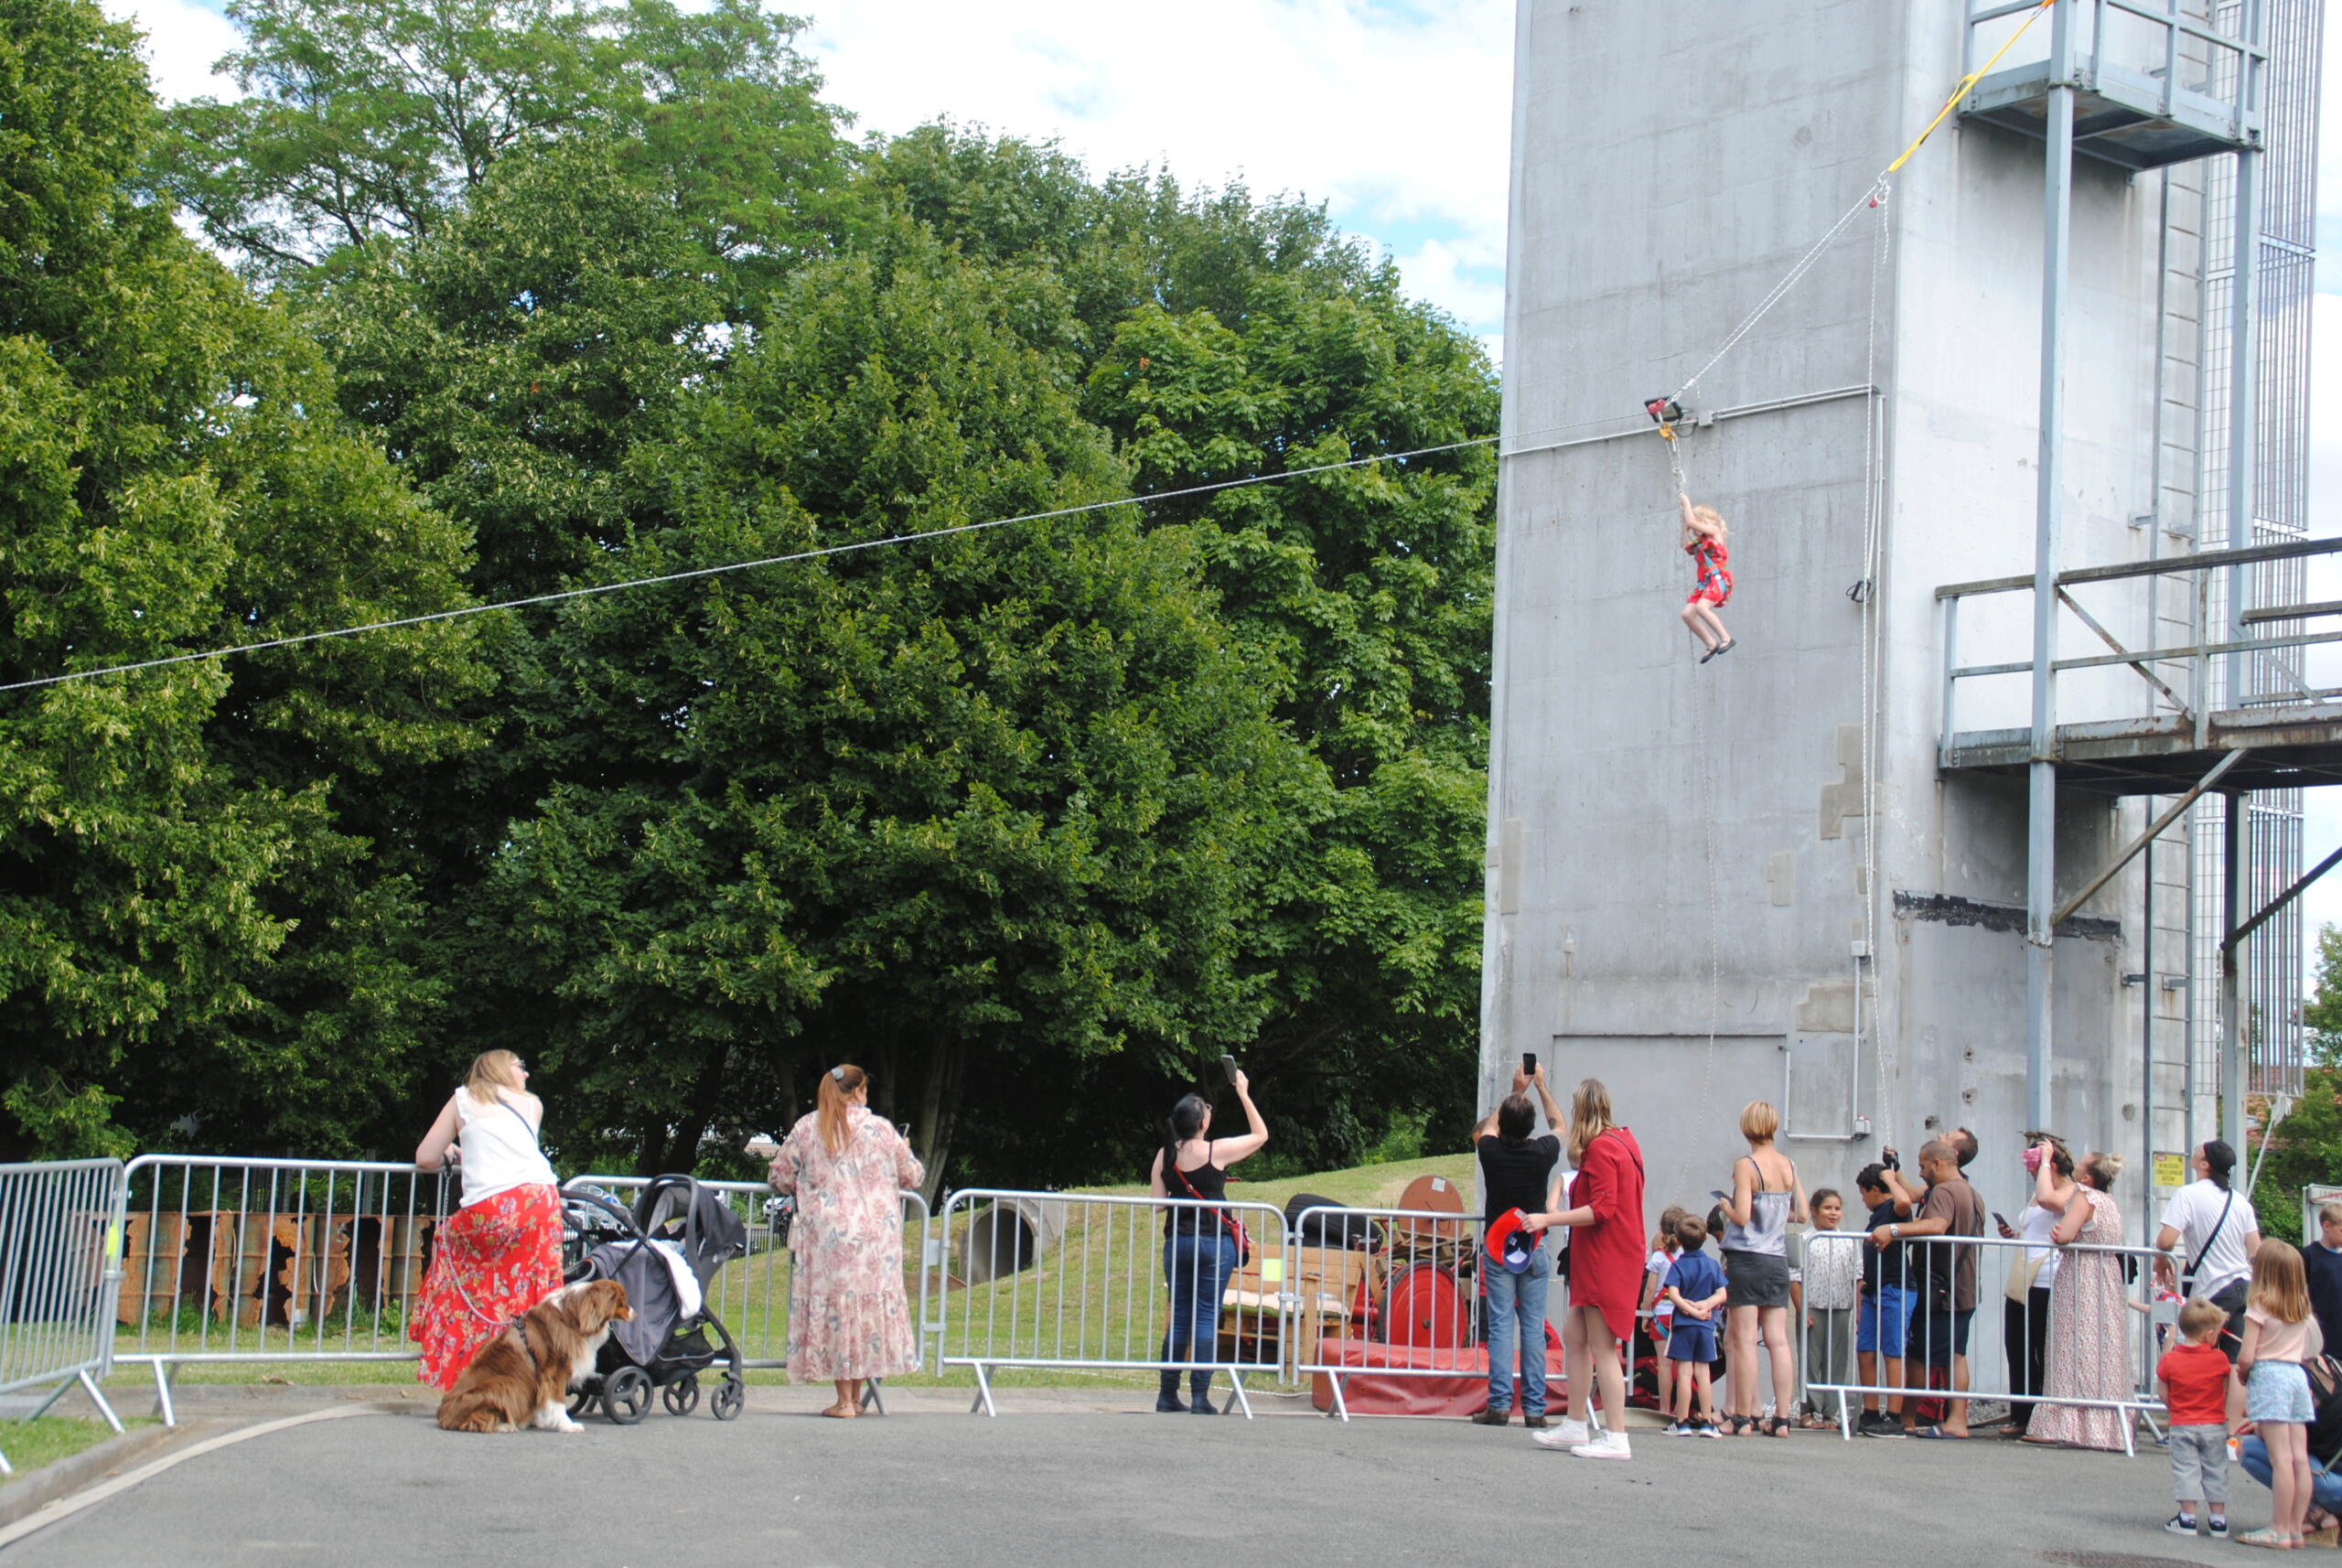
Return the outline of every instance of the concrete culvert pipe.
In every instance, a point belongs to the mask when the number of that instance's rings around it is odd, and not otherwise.
[[[1016,1198],[997,1200],[973,1216],[953,1259],[968,1284],[979,1284],[1030,1269],[1057,1247],[1066,1228],[1068,1205],[1063,1201]]]

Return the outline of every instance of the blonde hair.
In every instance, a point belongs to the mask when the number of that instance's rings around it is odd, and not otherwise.
[[[2079,1170],[2088,1176],[2090,1187],[2102,1193],[2110,1193],[2125,1163],[2122,1156],[2103,1152],[2092,1152],[2084,1155],[2077,1164]]]
[[[2329,1202],[2323,1205],[2318,1211],[2318,1218],[2321,1223],[2342,1224],[2342,1202]]]
[[[1573,1096],[1569,1151],[1573,1164],[1580,1162],[1592,1141],[1602,1133],[1616,1128],[1611,1103],[1607,1089],[1599,1079],[1588,1078],[1578,1084]]]
[[[833,1157],[844,1153],[850,1134],[848,1113],[852,1093],[866,1085],[867,1078],[863,1069],[850,1064],[843,1064],[825,1072],[820,1080],[817,1097],[817,1126],[822,1143]]]
[[[1768,1102],[1759,1100],[1749,1102],[1744,1108],[1739,1118],[1739,1128],[1743,1134],[1752,1144],[1771,1142],[1779,1130],[1780,1117],[1776,1108]]]
[[[520,1075],[520,1058],[510,1049],[497,1049],[479,1054],[473,1059],[463,1086],[476,1101],[493,1103],[501,1098],[500,1090],[509,1090],[516,1093],[526,1092]]]
[[[2227,1320],[2226,1311],[2208,1298],[2198,1296],[2188,1299],[2181,1308],[2177,1323],[2184,1337],[2192,1343],[2200,1343],[2225,1326]]]
[[[2309,1316],[2310,1307],[2301,1254],[2292,1244],[2273,1238],[2264,1239],[2254,1256],[2248,1305],[2287,1325],[2299,1323]]]
[[[1727,524],[1722,515],[1712,506],[1703,504],[1692,507],[1692,517],[1703,531],[1712,532],[1717,539],[1727,536]]]

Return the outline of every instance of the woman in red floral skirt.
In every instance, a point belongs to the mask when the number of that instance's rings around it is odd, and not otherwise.
[[[478,1056],[418,1147],[414,1164],[425,1173],[442,1169],[453,1145],[459,1154],[464,1193],[458,1211],[438,1226],[434,1240],[430,1266],[415,1303],[408,1337],[422,1347],[419,1379],[442,1391],[451,1388],[483,1342],[561,1285],[562,1215],[555,1175],[539,1146],[543,1103],[525,1089],[527,1072],[515,1053],[497,1049]]]

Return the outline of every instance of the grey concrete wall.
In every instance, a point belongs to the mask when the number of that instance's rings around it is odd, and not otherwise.
[[[2024,948],[2017,931],[1940,918],[1941,897],[2022,907],[2025,806],[2020,787],[1937,775],[1943,583],[2031,570],[2034,537],[2043,179],[2040,145],[1949,123],[1895,182],[1888,260],[1873,285],[1878,218],[1869,211],[1696,391],[1694,405],[1718,411],[1862,384],[1867,361],[1881,392],[1723,420],[1686,436],[1692,492],[1732,520],[1735,651],[1703,667],[1676,617],[1692,575],[1678,545],[1666,458],[1637,404],[1689,376],[1931,114],[1960,66],[1959,8],[1815,0],[1657,8],[1623,0],[1524,0],[1519,16],[1505,379],[1508,450],[1500,509],[1482,1101],[1525,1049],[1541,1055],[1557,1083],[1600,1075],[1648,1151],[1654,1208],[1724,1184],[1744,1101],[1785,1098],[1808,1184],[1841,1184],[1886,1140],[1910,1150],[1934,1124],[1974,1126],[1987,1144],[1982,1185],[2000,1207],[2017,1201],[2024,1081]],[[2149,549],[2153,438],[2160,178],[2085,167],[2076,181],[2068,337],[2067,563],[2131,560]],[[2140,876],[2128,875],[2087,911],[2098,923],[2059,942],[2056,1122],[2076,1144],[2140,1150],[2136,954]],[[2060,883],[2072,887],[2143,821],[2141,810],[2074,796],[2061,807]],[[1865,674],[1862,614],[1845,591],[1863,574],[1866,426],[1883,481],[1880,659]],[[2025,657],[2026,595],[1962,622],[1962,660]],[[2144,711],[2150,689],[2124,671],[2068,682],[2065,711],[2097,717]],[[2118,637],[2144,642],[2147,591],[2109,585],[2085,602]],[[1962,728],[2024,721],[2022,683],[1961,695]],[[1874,822],[1862,814],[1865,713],[1880,756]],[[1874,854],[1877,952],[1855,983]],[[1859,1094],[1850,1108],[1857,1005],[1864,1013]],[[1850,1112],[1873,1118],[1879,1137],[1847,1142]]]

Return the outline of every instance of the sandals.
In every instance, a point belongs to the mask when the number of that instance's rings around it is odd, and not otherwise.
[[[1788,1438],[1793,1429],[1788,1417],[1777,1415],[1766,1418],[1762,1423],[1762,1434],[1770,1437]]]
[[[2300,1549],[2305,1544],[2303,1537],[2279,1531],[2271,1527],[2246,1532],[2235,1538],[2237,1544],[2268,1549],[2285,1550]]]

